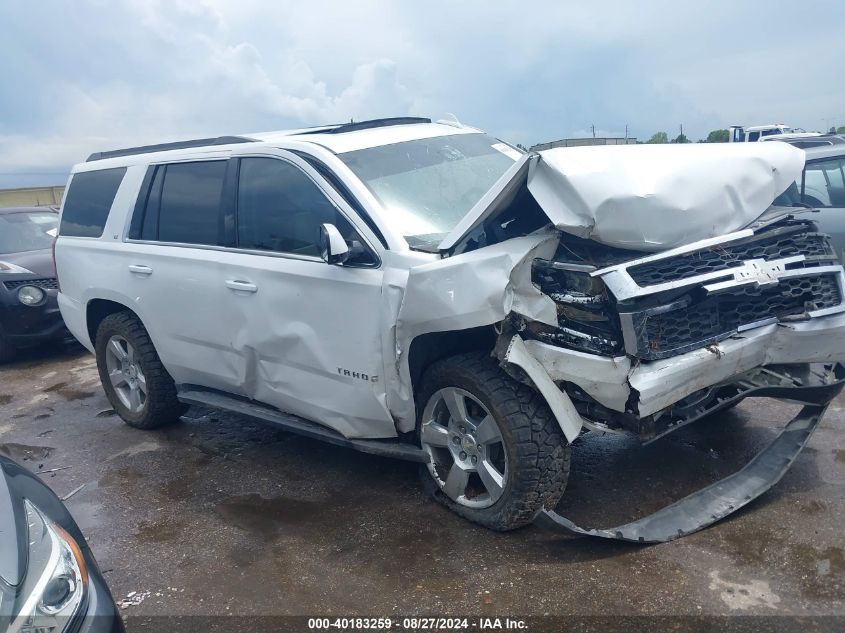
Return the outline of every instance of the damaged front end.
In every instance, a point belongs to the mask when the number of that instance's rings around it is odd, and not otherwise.
[[[501,334],[510,344],[498,348],[505,369],[517,365],[542,392],[544,379],[549,403],[562,396],[571,403],[585,428],[631,433],[646,443],[753,395],[780,398],[806,405],[802,411],[760,455],[738,473],[644,519],[609,530],[583,530],[551,511],[538,520],[544,527],[571,533],[640,542],[662,542],[701,529],[751,501],[777,482],[806,443],[833,397],[845,386],[845,368],[838,361],[845,358],[845,278],[828,238],[809,220],[773,213],[747,229],[652,255],[630,253],[564,234],[552,260],[534,260],[532,281],[557,304],[556,327],[511,314]],[[560,395],[551,393],[552,383]]]
[[[540,391],[570,444],[586,429],[632,434],[644,444],[751,396],[775,397],[806,405],[780,436],[743,471],[640,521],[609,530],[583,530],[549,510],[538,520],[547,527],[571,533],[642,542],[662,542],[701,529],[759,496],[778,481],[818,424],[827,406],[845,384],[845,277],[827,236],[819,232],[806,210],[771,206],[774,200],[802,174],[804,153],[783,144],[754,144],[767,147],[577,148],[524,155],[440,245],[443,260],[411,271],[397,329],[400,367],[407,341],[417,333],[494,324],[499,338],[493,352],[505,372]],[[507,229],[527,220],[535,217],[536,229],[523,237],[510,236]]]
[[[533,282],[557,304],[558,327],[524,320],[517,327],[555,381],[568,393],[586,420],[607,428],[629,431],[647,442],[746,397],[772,387],[801,390],[829,384],[832,362],[845,357],[845,347],[829,341],[831,327],[838,331],[841,319],[825,319],[826,329],[808,338],[808,328],[816,319],[845,313],[842,269],[828,240],[811,221],[786,217],[719,238],[713,238],[655,255],[631,257],[631,253],[565,235],[552,261],[534,261]],[[614,357],[614,377],[606,384],[581,378],[566,367],[566,360],[549,347]],[[800,351],[789,344],[798,336],[803,342]]]

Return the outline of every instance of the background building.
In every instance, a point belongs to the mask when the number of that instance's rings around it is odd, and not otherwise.
[[[21,206],[60,206],[64,189],[64,185],[59,186],[6,189],[0,189],[0,208],[16,207]]]
[[[539,151],[559,147],[573,147],[599,145],[620,145],[637,144],[636,138],[612,137],[594,138],[596,137],[588,137],[586,138],[581,138],[563,139],[534,145],[530,149],[533,151]]]

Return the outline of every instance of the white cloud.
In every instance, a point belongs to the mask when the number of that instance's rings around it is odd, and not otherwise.
[[[836,27],[845,13],[840,5],[807,3],[802,8],[803,21],[814,24],[813,36],[797,43],[745,24],[758,22],[761,15],[790,15],[786,0],[763,0],[747,3],[713,0],[704,11],[690,4],[659,0],[643,3],[613,0],[604,3],[489,1],[398,3],[377,0],[292,2],[251,0],[78,0],[72,7],[57,0],[0,4],[0,57],[7,61],[0,90],[0,186],[9,181],[2,173],[63,170],[92,151],[204,135],[237,133],[404,114],[438,117],[453,111],[462,120],[524,145],[585,133],[593,123],[604,133],[622,134],[627,123],[631,135],[646,138],[659,129],[675,136],[680,123],[690,138],[702,138],[710,130],[737,122],[756,123],[775,120],[806,127],[821,127],[823,117],[844,117],[845,87],[837,81],[845,44]]]

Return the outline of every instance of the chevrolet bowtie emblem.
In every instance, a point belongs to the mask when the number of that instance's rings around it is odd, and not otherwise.
[[[777,284],[779,280],[787,271],[786,267],[790,264],[801,262],[805,259],[803,254],[768,262],[763,259],[747,260],[740,265],[724,272],[733,276],[732,280],[718,282],[704,286],[705,290],[711,294],[750,284],[759,287]]]

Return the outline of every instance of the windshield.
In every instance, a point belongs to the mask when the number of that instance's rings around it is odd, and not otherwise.
[[[57,233],[58,214],[50,211],[36,212],[20,212],[0,214],[0,254],[47,249],[51,248],[52,242]]]
[[[360,178],[382,205],[390,219],[413,248],[423,250],[434,250],[443,239],[520,156],[519,151],[491,137],[480,134],[461,134],[416,140],[359,150],[339,155],[345,164]]]

